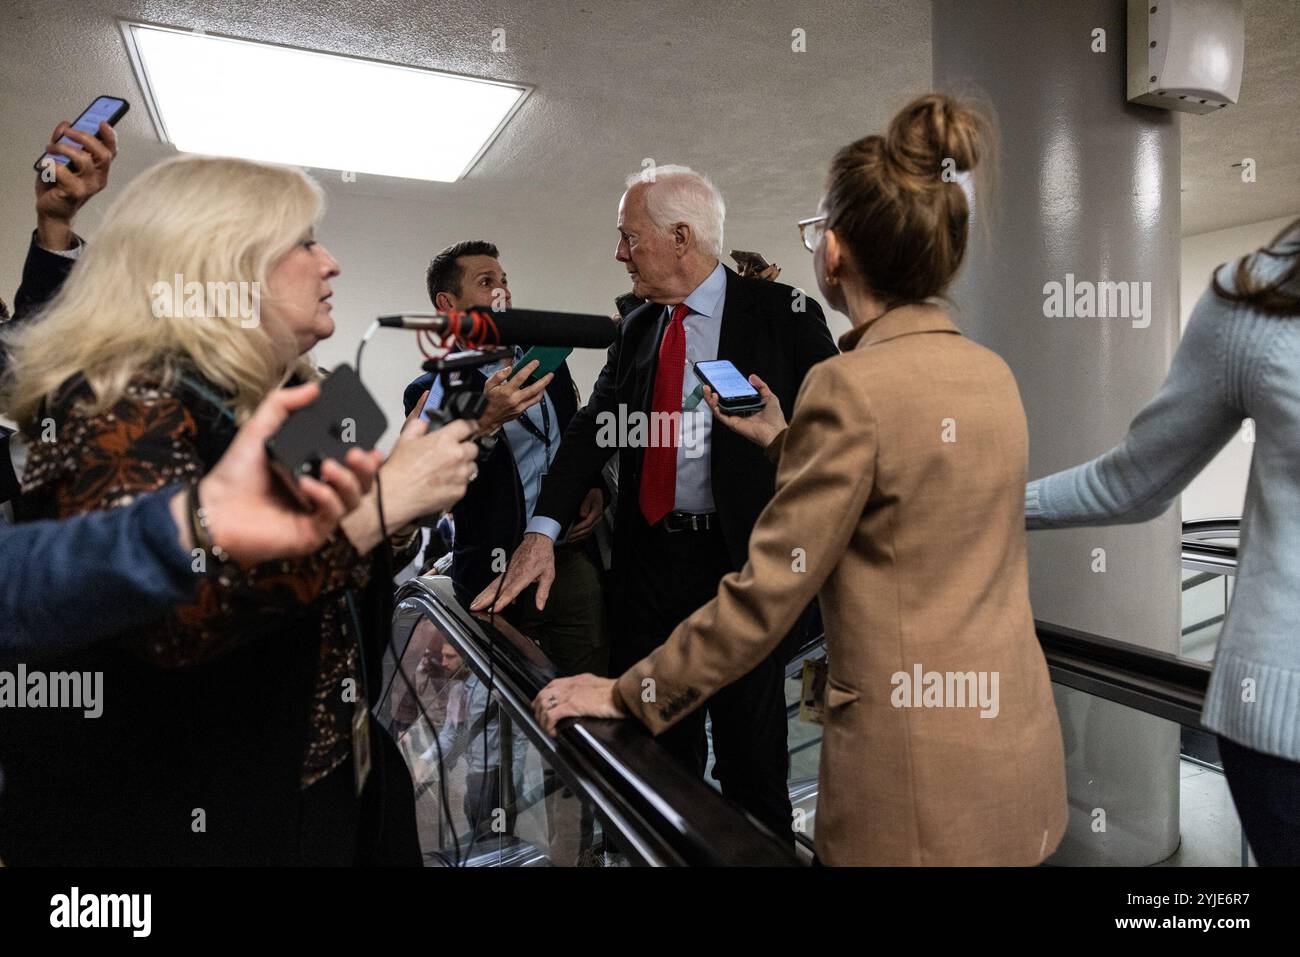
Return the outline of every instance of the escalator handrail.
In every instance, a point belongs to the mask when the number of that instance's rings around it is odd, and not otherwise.
[[[1222,537],[1236,537],[1240,531],[1241,518],[1228,516],[1214,518],[1187,520],[1182,522],[1181,531],[1184,539],[1201,540],[1205,538]]]
[[[1054,682],[1193,728],[1202,728],[1200,717],[1211,671],[1210,665],[1078,630],[1036,620],[1034,625]]]
[[[652,864],[775,866],[799,865],[799,860],[785,844],[707,784],[686,771],[660,747],[638,722],[581,718],[562,721],[556,738],[547,737],[531,713],[531,702],[555,670],[534,645],[525,654],[501,631],[489,639],[490,625],[470,616],[456,599],[451,580],[436,575],[409,579],[397,592],[398,607],[413,601],[444,630],[482,680],[490,668],[496,693],[510,715],[534,743],[590,802],[596,805],[644,861]]]
[[[1055,682],[1194,728],[1201,728],[1200,717],[1211,671],[1211,665],[1082,631],[1035,620],[1036,633]],[[807,654],[815,649],[806,646],[803,653]]]
[[[1181,568],[1188,570],[1210,572],[1219,576],[1236,576],[1238,567],[1237,547],[1233,546],[1210,544],[1185,540],[1182,545],[1180,560]]]
[[[1221,575],[1235,576],[1238,563],[1238,545],[1223,540],[1239,540],[1241,517],[1219,517],[1214,518],[1190,520],[1182,522],[1181,559],[1184,569],[1209,572]]]

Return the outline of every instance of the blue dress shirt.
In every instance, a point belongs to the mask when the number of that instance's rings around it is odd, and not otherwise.
[[[559,427],[557,410],[544,391],[541,401],[525,411],[520,419],[506,423],[503,428],[504,437],[510,449],[523,490],[526,521],[531,521],[543,479],[558,450],[562,434]],[[426,405],[436,409],[441,401],[443,389],[441,377],[434,377]],[[489,377],[505,367],[505,359],[482,367],[483,374]],[[556,538],[560,530],[558,524],[549,519],[539,519],[555,526],[555,532],[549,537]],[[524,353],[522,347],[516,347],[514,362],[517,363]],[[523,422],[526,417],[528,425]]]
[[[701,401],[694,410],[684,411],[679,432],[675,502],[675,510],[694,513],[709,513],[715,510],[711,481],[711,441],[712,415],[708,404]],[[719,262],[714,270],[683,300],[689,311],[683,321],[686,340],[682,395],[683,404],[700,384],[693,368],[694,362],[716,360],[726,293],[726,269]],[[529,520],[526,531],[540,533],[557,540],[561,529],[559,523],[549,517],[539,516]],[[671,307],[664,306],[665,317],[671,316]]]

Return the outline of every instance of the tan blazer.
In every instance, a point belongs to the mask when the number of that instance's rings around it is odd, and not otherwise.
[[[626,707],[657,734],[765,658],[815,593],[820,596],[830,663],[815,838],[820,859],[829,865],[1031,865],[1042,861],[1061,841],[1067,818],[1062,740],[1045,661],[1036,639],[1028,594],[1023,504],[1027,462],[1026,422],[1013,375],[999,356],[961,336],[940,306],[903,306],[842,337],[844,353],[815,365],[802,385],[789,429],[772,446],[781,446],[776,491],[752,533],[746,567],[721,579],[718,596],[677,627],[666,643],[619,678],[618,693]]]

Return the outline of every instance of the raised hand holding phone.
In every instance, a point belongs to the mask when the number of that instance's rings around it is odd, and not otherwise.
[[[754,415],[742,416],[728,414],[721,406],[718,395],[708,385],[704,385],[704,394],[715,420],[765,449],[777,435],[788,427],[778,399],[763,380],[754,373],[747,378],[764,402],[762,410]]]
[[[248,563],[308,554],[320,547],[346,514],[353,512],[368,493],[382,458],[381,453],[351,449],[342,462],[325,461],[318,478],[304,477],[300,490],[305,509],[281,494],[282,485],[272,476],[265,448],[266,440],[275,434],[290,415],[312,404],[319,396],[320,385],[311,383],[272,392],[244,425],[221,458],[199,483],[199,500],[206,511],[212,538],[233,560]],[[171,511],[186,551],[196,546],[188,531],[190,524],[184,491],[172,496]]]
[[[35,166],[38,172],[35,184],[37,220],[37,243],[44,249],[58,252],[73,248],[77,243],[72,227],[73,218],[88,200],[105,188],[111,165],[117,154],[117,139],[111,124],[126,112],[124,99],[100,97],[96,103],[107,100],[124,105],[120,112],[108,114],[110,119],[98,120],[105,113],[93,104],[73,126],[61,121],[55,128],[45,152]],[[93,120],[95,126],[87,128]]]
[[[765,403],[763,397],[730,360],[716,359],[694,362],[694,371],[697,378],[716,395],[723,411],[730,415],[749,416],[761,411]]]
[[[541,400],[542,396],[554,377],[553,373],[548,373],[530,384],[529,380],[540,365],[539,360],[534,359],[525,364],[505,367],[494,374],[485,385],[484,392],[488,402],[487,409],[479,422],[480,429],[486,433],[522,416],[527,409]]]

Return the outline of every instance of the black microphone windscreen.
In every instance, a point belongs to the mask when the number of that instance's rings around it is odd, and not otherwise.
[[[483,313],[496,328],[498,335],[497,342],[504,345],[563,346],[578,348],[608,348],[616,337],[617,327],[611,317],[595,314],[585,314],[524,309],[510,309],[505,311]]]

